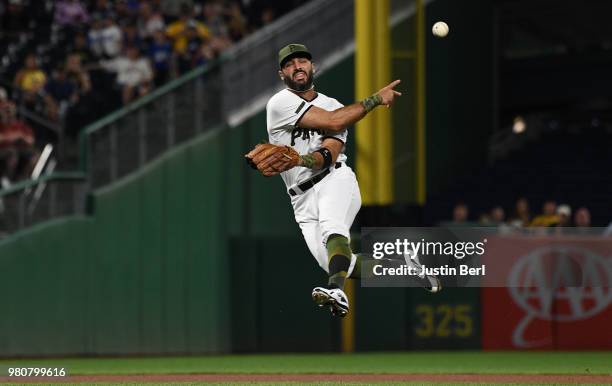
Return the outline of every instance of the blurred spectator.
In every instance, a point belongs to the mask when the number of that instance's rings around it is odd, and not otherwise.
[[[76,95],[70,103],[66,115],[64,131],[70,137],[76,137],[81,128],[85,126],[92,118],[97,116],[105,111],[105,100],[112,99],[112,93],[103,88],[96,89],[95,93],[91,92],[94,87],[89,73],[82,64],[81,57],[78,53],[73,53],[68,55],[65,66],[67,79],[76,86]]]
[[[144,38],[152,38],[157,31],[164,31],[165,27],[164,19],[160,13],[154,10],[150,4],[144,1],[140,6],[139,13],[140,17],[138,20],[138,26],[140,35]]]
[[[91,51],[95,56],[99,58],[104,55],[104,44],[103,40],[102,33],[104,26],[104,22],[102,14],[98,13],[94,13],[92,16],[90,27],[87,38],[88,38],[88,45]]]
[[[557,226],[562,227],[570,227],[571,225],[571,208],[570,206],[566,204],[562,204],[557,208],[556,212],[558,216],[559,220]]]
[[[96,15],[88,35],[91,49],[95,55],[99,57],[114,58],[120,53],[123,36],[120,28],[116,25],[112,13],[108,13],[101,17]]]
[[[510,220],[510,224],[515,227],[524,227],[529,225],[531,218],[530,214],[529,205],[527,199],[522,197],[516,201],[515,208],[512,219]]]
[[[247,21],[245,17],[242,12],[240,5],[237,1],[232,1],[227,9],[226,14],[228,29],[229,38],[234,42],[238,41],[248,34],[248,26]]]
[[[267,7],[262,11],[261,16],[261,26],[264,26],[270,23],[274,20],[275,16],[275,10],[271,7]]]
[[[202,13],[204,18],[204,21],[211,35],[218,38],[227,38],[228,34],[228,29],[224,19],[224,9],[222,4],[218,2],[208,2],[204,4]]]
[[[82,94],[88,93],[91,89],[91,84],[90,80],[89,75],[82,66],[81,57],[78,53],[72,53],[67,56],[65,65],[68,78],[72,80],[78,87],[78,91]]]
[[[153,78],[153,73],[149,61],[145,58],[141,57],[138,48],[130,45],[126,50],[126,55],[107,61],[102,61],[102,67],[109,71],[115,72],[118,75],[116,81],[121,89],[122,101],[125,104],[129,103],[134,97],[138,97],[144,95],[149,92],[151,86],[151,82]]]
[[[186,45],[182,51],[176,53],[178,70],[179,74],[183,74],[196,67],[205,63],[206,60],[209,59],[212,54],[210,50],[206,51],[205,41],[198,32],[196,22],[190,19],[187,23],[187,28],[183,36],[186,42]]]
[[[178,56],[182,55],[187,51],[190,39],[198,38],[203,41],[207,40],[210,36],[210,33],[207,27],[202,23],[192,18],[192,8],[184,4],[181,8],[181,14],[179,20],[172,23],[167,27],[166,32],[167,36],[173,41],[173,50]]]
[[[469,210],[466,204],[462,203],[457,203],[459,204],[456,204],[453,210],[453,217],[452,222],[456,224],[464,223],[468,221],[469,214]]]
[[[74,27],[87,22],[89,18],[86,8],[77,0],[60,0],[55,3],[55,17],[54,15],[55,22],[61,26],[69,26]]]
[[[49,107],[50,117],[56,120],[64,119],[63,118],[70,104],[76,103],[78,99],[78,86],[72,80],[68,78],[66,69],[64,65],[59,65],[53,73],[52,77],[47,83],[45,87],[45,97]]]
[[[82,64],[89,64],[95,61],[92,53],[88,46],[87,38],[85,34],[81,32],[75,34],[72,44],[69,47],[66,54],[74,53],[80,55],[80,60]]]
[[[545,227],[554,226],[558,224],[560,219],[556,212],[557,207],[556,202],[551,200],[548,200],[543,203],[542,213],[534,218],[530,225],[534,227]]]
[[[123,39],[121,31],[114,19],[114,15],[109,13],[106,16],[103,22],[102,34],[103,46],[103,53],[108,57],[113,58],[120,54],[122,46],[122,39]]]
[[[35,131],[35,136],[44,142],[51,142],[57,140],[57,132],[48,124],[43,121],[53,117],[53,113],[52,106],[48,105],[48,100],[45,96],[44,88],[47,82],[48,78],[46,74],[39,66],[39,60],[37,56],[33,54],[28,54],[25,58],[23,67],[15,74],[14,85],[15,89],[14,98],[15,103],[19,106],[19,110],[41,117],[41,120],[30,120],[29,123]]]
[[[91,83],[88,73],[81,67],[81,56],[77,53],[68,54],[65,64],[58,66],[54,72],[53,76],[47,84],[45,88],[45,100],[49,108],[50,118],[63,121],[69,108],[79,103],[81,96],[86,95],[91,89]]]
[[[163,31],[158,30],[153,33],[154,39],[153,41],[149,46],[148,54],[153,64],[155,75],[154,80],[155,86],[160,86],[166,82],[169,78],[171,68],[172,48]]]
[[[500,206],[496,206],[490,210],[490,217],[491,221],[493,224],[498,225],[504,223],[505,219],[505,213],[504,209]]]
[[[36,152],[34,148],[35,141],[33,131],[31,127],[16,117],[16,109],[15,104],[6,98],[6,93],[4,89],[0,89],[0,163],[4,164],[0,170],[3,179],[15,181],[24,177],[29,173],[32,168]]]
[[[14,86],[27,94],[34,94],[42,90],[45,85],[47,78],[45,74],[39,66],[37,57],[33,54],[28,54],[25,59],[23,67],[16,74],[14,81]]]
[[[207,48],[209,49],[208,54],[206,54],[212,58],[217,56],[228,47],[232,44],[227,23],[225,18],[227,13],[221,2],[213,2],[204,4],[203,11],[204,21],[210,32],[209,44]]]
[[[122,31],[123,35],[122,46],[126,47],[129,46],[134,46],[140,48],[144,47],[143,40],[139,34],[137,27],[135,23],[127,23],[123,26]]]
[[[575,226],[578,227],[590,227],[591,225],[591,218],[590,211],[585,207],[580,207],[580,208],[576,210],[575,216],[574,218]]]

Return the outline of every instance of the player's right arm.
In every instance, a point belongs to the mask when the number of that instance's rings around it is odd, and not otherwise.
[[[355,103],[332,111],[328,111],[312,105],[304,114],[299,121],[299,126],[304,128],[323,129],[329,132],[340,132],[359,121],[378,105],[385,105],[388,107],[393,103],[396,96],[401,96],[400,92],[393,90],[401,81],[395,80],[376,93],[360,102]]]

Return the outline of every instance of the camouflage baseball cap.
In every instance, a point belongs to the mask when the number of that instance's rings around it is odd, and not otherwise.
[[[312,59],[312,55],[306,46],[302,44],[289,44],[279,50],[278,55],[279,65],[281,69],[285,61],[291,58],[299,55],[308,58],[309,60]]]

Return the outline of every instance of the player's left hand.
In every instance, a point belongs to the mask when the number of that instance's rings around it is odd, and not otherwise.
[[[273,144],[265,143],[256,145],[255,148],[245,155],[246,162],[253,168],[258,170],[265,176],[273,176],[290,169],[298,165],[300,161],[300,155],[292,147],[275,145]]]

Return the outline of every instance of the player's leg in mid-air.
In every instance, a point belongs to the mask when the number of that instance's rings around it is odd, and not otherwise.
[[[328,306],[332,314],[342,317],[349,312],[349,302],[344,290],[344,285],[355,263],[355,257],[350,248],[350,228],[361,206],[361,196],[355,175],[349,167],[345,166],[338,169],[333,170],[328,181],[316,188],[319,215],[318,217],[322,240],[325,245],[325,252],[328,263],[328,285],[314,288],[312,293],[313,301],[323,307]]]
[[[381,264],[386,267],[398,267],[405,264],[414,266],[416,270],[421,271],[407,255],[408,262],[403,259],[374,259],[371,255],[363,254],[352,254],[348,270],[345,275],[341,267],[332,267],[330,271],[329,265],[332,259],[329,257],[341,256],[343,249],[346,256],[350,251],[347,240],[340,236],[330,239],[325,247],[322,242],[321,229],[317,221],[300,222],[303,234],[311,253],[316,259],[320,267],[328,273],[328,286],[314,288],[312,294],[314,302],[321,307],[327,307],[333,315],[344,317],[349,311],[349,300],[343,291],[344,278],[361,280],[372,276],[371,267],[375,264]],[[415,286],[420,286],[433,293],[441,291],[441,285],[435,276],[413,277]]]
[[[309,248],[321,267],[328,273],[328,285],[314,288],[312,294],[313,300],[321,307],[329,308],[334,315],[343,316],[347,314],[349,309],[348,299],[343,291],[345,281],[354,265],[354,258],[349,245],[349,234],[352,223],[360,207],[361,201],[359,189],[354,174],[351,169],[344,165],[340,168],[334,169],[325,179],[308,191],[301,197],[292,200],[296,217]]]
[[[312,294],[314,302],[321,307],[327,307],[335,315],[345,315],[348,311],[348,300],[342,289],[335,285],[329,285],[326,287],[316,287]],[[316,259],[320,267],[329,274],[329,261],[327,249],[322,241],[321,230],[318,221],[301,222],[300,226],[305,239],[311,253]],[[348,269],[347,274],[348,276],[352,270],[355,262],[354,257]]]
[[[349,312],[349,301],[343,290],[346,278],[362,279],[368,276],[367,270],[362,269],[366,262],[373,260],[371,256],[360,254],[353,254],[350,247],[350,228],[361,205],[360,193],[354,174],[348,166],[342,173],[337,169],[330,179],[321,183],[300,197],[295,199],[293,203],[296,216],[307,244],[312,254],[317,260],[321,268],[328,272],[328,285],[314,288],[312,294],[313,299],[319,306],[329,308],[333,315],[343,317]],[[435,277],[430,278],[425,277],[419,283],[422,287],[436,293],[440,288],[439,283]],[[413,265],[412,260],[396,259],[383,259],[376,261],[390,267],[396,267],[406,264]]]

